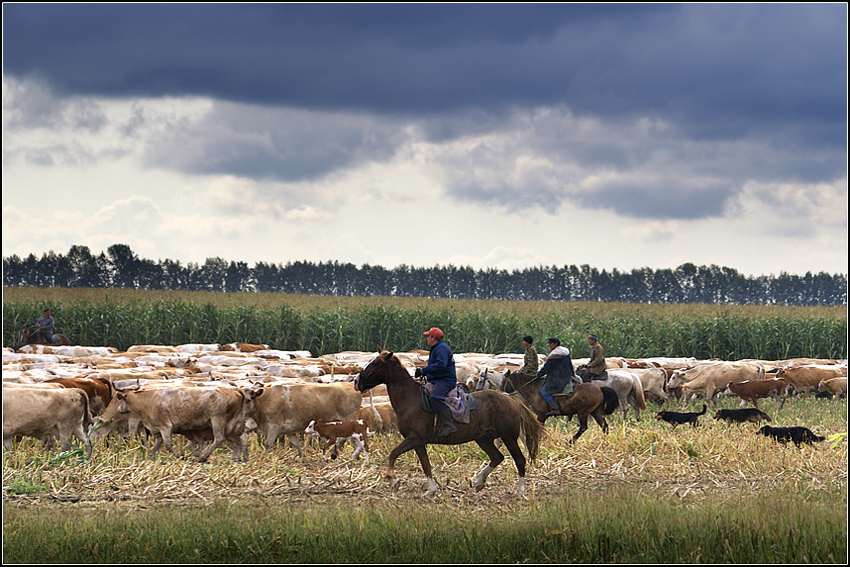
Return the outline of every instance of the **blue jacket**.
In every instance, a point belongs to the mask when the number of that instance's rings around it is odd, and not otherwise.
[[[42,326],[44,327],[43,331],[52,333],[55,327],[55,322],[53,316],[46,317],[42,315],[37,321],[36,324],[38,326]]]
[[[444,341],[440,340],[432,347],[430,352],[427,366],[420,371],[425,375],[428,382],[441,381],[450,381],[456,384],[456,370],[452,351]]]

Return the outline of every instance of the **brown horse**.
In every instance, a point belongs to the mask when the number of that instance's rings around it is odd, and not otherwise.
[[[71,343],[66,335],[53,333],[56,339],[56,343],[47,343],[42,335],[35,330],[31,329],[29,325],[24,325],[21,330],[20,335],[20,340],[21,346],[28,344],[38,344],[58,346],[69,346]]]
[[[579,429],[570,442],[577,440],[587,429],[588,416],[592,416],[607,435],[608,426],[605,416],[614,412],[618,406],[618,398],[615,391],[607,387],[600,387],[592,383],[583,383],[576,386],[575,392],[571,397],[559,396],[554,396],[560,407],[561,415],[569,416],[578,415],[579,423]],[[549,411],[549,407],[539,391],[540,384],[535,374],[509,373],[505,375],[506,392],[518,391],[536,414],[538,419],[542,424],[547,419],[546,415]]]
[[[383,351],[359,373],[354,387],[363,392],[379,384],[386,384],[389,398],[397,417],[398,429],[405,439],[390,452],[386,476],[391,483],[394,479],[394,463],[400,455],[412,449],[416,452],[429,486],[426,496],[433,496],[437,490],[426,448],[427,444],[459,444],[475,441],[491,460],[476,476],[475,490],[480,491],[484,486],[489,473],[504,460],[504,456],[494,444],[495,438],[501,438],[515,462],[519,477],[517,493],[524,494],[526,460],[517,440],[523,435],[530,462],[536,459],[540,440],[544,432],[543,426],[521,402],[496,391],[490,390],[473,393],[477,408],[470,412],[469,424],[456,423],[457,431],[447,436],[438,438],[435,429],[435,416],[425,411],[421,405],[421,385],[415,381],[392,352]]]

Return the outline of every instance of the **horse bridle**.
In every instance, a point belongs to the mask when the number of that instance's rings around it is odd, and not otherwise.
[[[518,393],[519,389],[513,381],[511,376],[514,374],[521,374],[523,373],[517,372],[516,373],[506,374],[505,378],[509,381],[512,386]],[[536,376],[524,384],[529,385],[537,381],[542,379],[542,377],[535,375]],[[528,376],[528,374],[523,374],[524,375]]]

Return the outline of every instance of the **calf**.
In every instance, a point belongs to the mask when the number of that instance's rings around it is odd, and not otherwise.
[[[837,397],[846,397],[847,393],[847,377],[840,377],[824,380],[822,380],[818,385],[818,392],[827,392]]]
[[[737,383],[731,382],[727,383],[727,393],[735,394],[742,399],[741,407],[745,406],[747,401],[752,402],[755,407],[758,408],[757,398],[771,396],[779,402],[778,411],[783,407],[785,399],[785,392],[787,387],[785,379],[779,378],[767,378],[760,380],[749,380]]]
[[[305,430],[305,434],[314,434],[327,441],[322,450],[323,459],[328,448],[339,443],[340,445],[346,441],[350,441],[354,448],[353,460],[358,458],[361,451],[365,454],[365,464],[369,466],[368,443],[368,435],[370,431],[363,420],[327,423],[313,420]],[[331,454],[331,459],[336,459],[338,447],[335,446]]]

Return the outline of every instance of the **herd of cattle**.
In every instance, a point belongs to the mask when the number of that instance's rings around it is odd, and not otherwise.
[[[234,460],[247,460],[249,434],[256,431],[266,452],[273,450],[276,442],[288,438],[300,456],[304,455],[299,438],[313,422],[349,422],[362,419],[372,432],[388,432],[395,428],[395,415],[383,388],[375,388],[364,396],[351,385],[358,372],[373,359],[376,353],[344,352],[314,357],[307,351],[278,351],[264,345],[236,344],[136,345],[121,353],[110,347],[49,347],[28,345],[16,351],[3,350],[3,448],[12,450],[14,441],[27,436],[41,440],[48,451],[58,438],[62,450],[68,450],[74,437],[91,454],[92,444],[109,435],[153,437],[153,456],[162,445],[177,455],[171,440],[174,434],[184,435],[193,453],[202,463],[224,442],[231,446]],[[715,404],[718,395],[734,395],[757,406],[759,398],[771,396],[783,402],[788,395],[847,395],[847,361],[812,359],[722,361],[687,358],[651,358],[633,359],[607,358],[609,373],[630,375],[639,396],[667,406],[671,398],[688,399],[698,395]],[[503,385],[504,375],[522,366],[522,354],[493,355],[468,353],[455,355],[458,379],[472,390]],[[396,353],[410,372],[427,364],[428,351]],[[576,367],[588,360],[574,359]],[[621,400],[622,410],[627,411],[626,400]]]

